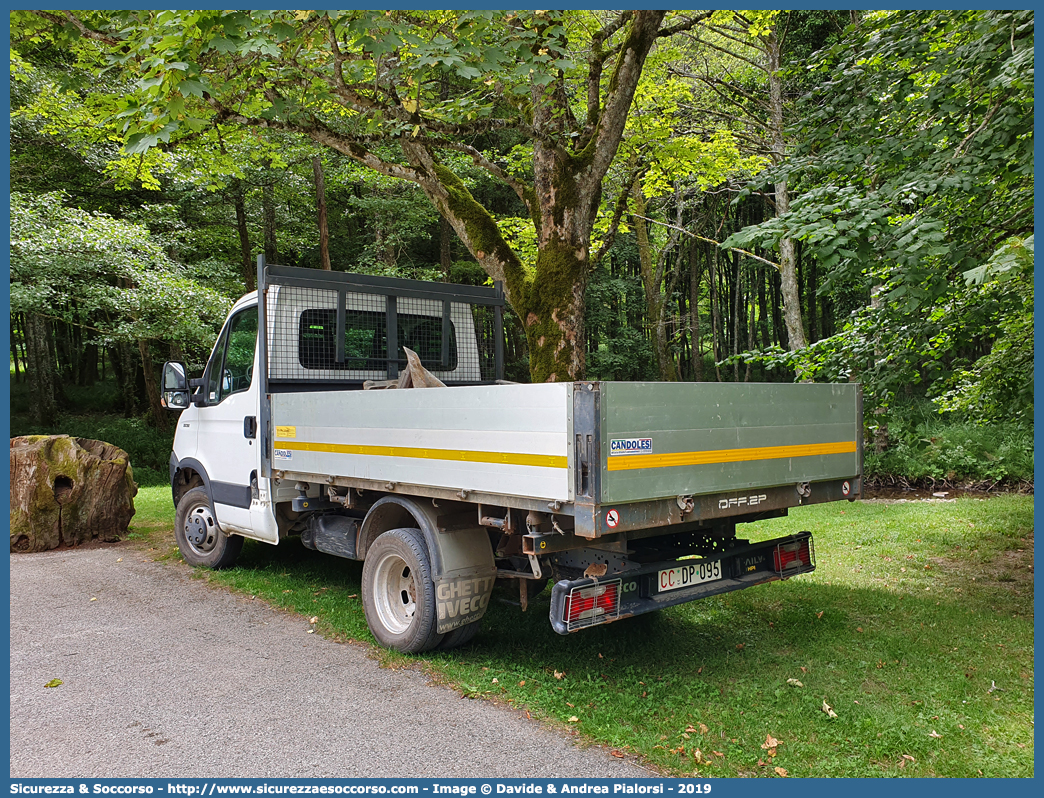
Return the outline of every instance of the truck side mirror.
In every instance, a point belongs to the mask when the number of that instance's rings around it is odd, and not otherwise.
[[[170,409],[180,410],[188,407],[190,400],[189,388],[185,364],[177,361],[169,361],[164,364],[162,374],[162,391],[161,404]]]

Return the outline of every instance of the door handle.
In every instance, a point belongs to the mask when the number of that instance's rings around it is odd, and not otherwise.
[[[256,438],[257,426],[257,421],[255,416],[249,416],[244,418],[244,437],[250,439]]]

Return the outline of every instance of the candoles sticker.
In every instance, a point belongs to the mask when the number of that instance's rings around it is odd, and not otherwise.
[[[652,438],[626,438],[622,439],[610,439],[610,456],[642,454],[650,454],[653,450],[653,443]]]

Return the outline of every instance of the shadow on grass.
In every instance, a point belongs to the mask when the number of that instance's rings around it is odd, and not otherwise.
[[[411,657],[390,654],[389,661],[420,663],[467,696],[491,698],[551,719],[595,741],[635,752],[668,772],[707,775],[773,775],[780,765],[792,775],[1032,775],[1032,596],[1016,596],[1002,586],[964,583],[957,574],[933,574],[928,589],[853,588],[805,577],[716,597],[565,636],[555,634],[548,621],[550,589],[534,600],[524,614],[510,591],[496,590],[477,640],[463,649]],[[211,577],[285,609],[318,618],[317,628],[326,635],[370,642],[359,596],[361,564],[327,557],[292,541],[277,548],[248,542],[237,568]],[[773,760],[761,746],[767,733],[782,741]],[[823,708],[824,701],[839,716],[832,719]]]

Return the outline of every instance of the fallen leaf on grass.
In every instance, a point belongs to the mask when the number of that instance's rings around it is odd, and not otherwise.
[[[576,723],[579,722],[579,718],[575,715],[570,717],[568,722],[572,723]]]
[[[519,683],[519,686],[525,686],[526,682],[525,680],[521,680]]]
[[[309,623],[311,624],[315,624],[319,621],[317,616],[314,616],[310,618]]]
[[[784,778],[788,776],[787,772],[784,768],[776,766],[774,769],[777,775]]]
[[[822,612],[824,611],[820,611],[816,613],[816,615],[817,619],[821,619],[824,613]]]
[[[714,750],[711,753],[716,756],[724,758],[724,753]]]
[[[940,739],[942,738],[942,735],[938,734],[935,730],[932,730],[929,734],[928,736],[933,738]]]
[[[45,684],[45,688],[54,688],[63,684],[63,681],[57,678],[54,678]]]
[[[802,682],[794,678],[787,678],[787,684],[792,686],[799,687],[804,687]]]
[[[701,722],[699,725],[700,733],[703,734],[707,734],[709,730],[707,726]]]
[[[495,677],[492,679],[492,683],[495,684],[499,684],[499,682],[498,678]]]
[[[765,741],[761,746],[762,749],[766,749],[775,748],[780,744],[778,740],[774,738],[769,734],[767,733]]]
[[[690,739],[690,735],[687,733],[683,732],[681,736],[685,739],[687,740]]]
[[[827,714],[831,718],[837,718],[838,716],[831,706],[824,700],[821,708],[823,712]]]
[[[347,598],[352,599],[357,598],[358,596],[358,594],[350,594],[352,595],[348,595]]]
[[[618,758],[624,758],[625,754],[623,752],[616,750],[612,750],[611,753],[612,756]]]
[[[555,670],[554,673],[554,678],[558,680],[560,680],[564,677],[565,673]]]
[[[696,764],[704,764],[704,759],[700,749],[696,748],[691,756]]]
[[[857,627],[856,630],[857,632],[861,633],[863,632],[863,628],[861,627]]]
[[[736,645],[736,650],[743,650],[746,644],[740,643]]]

